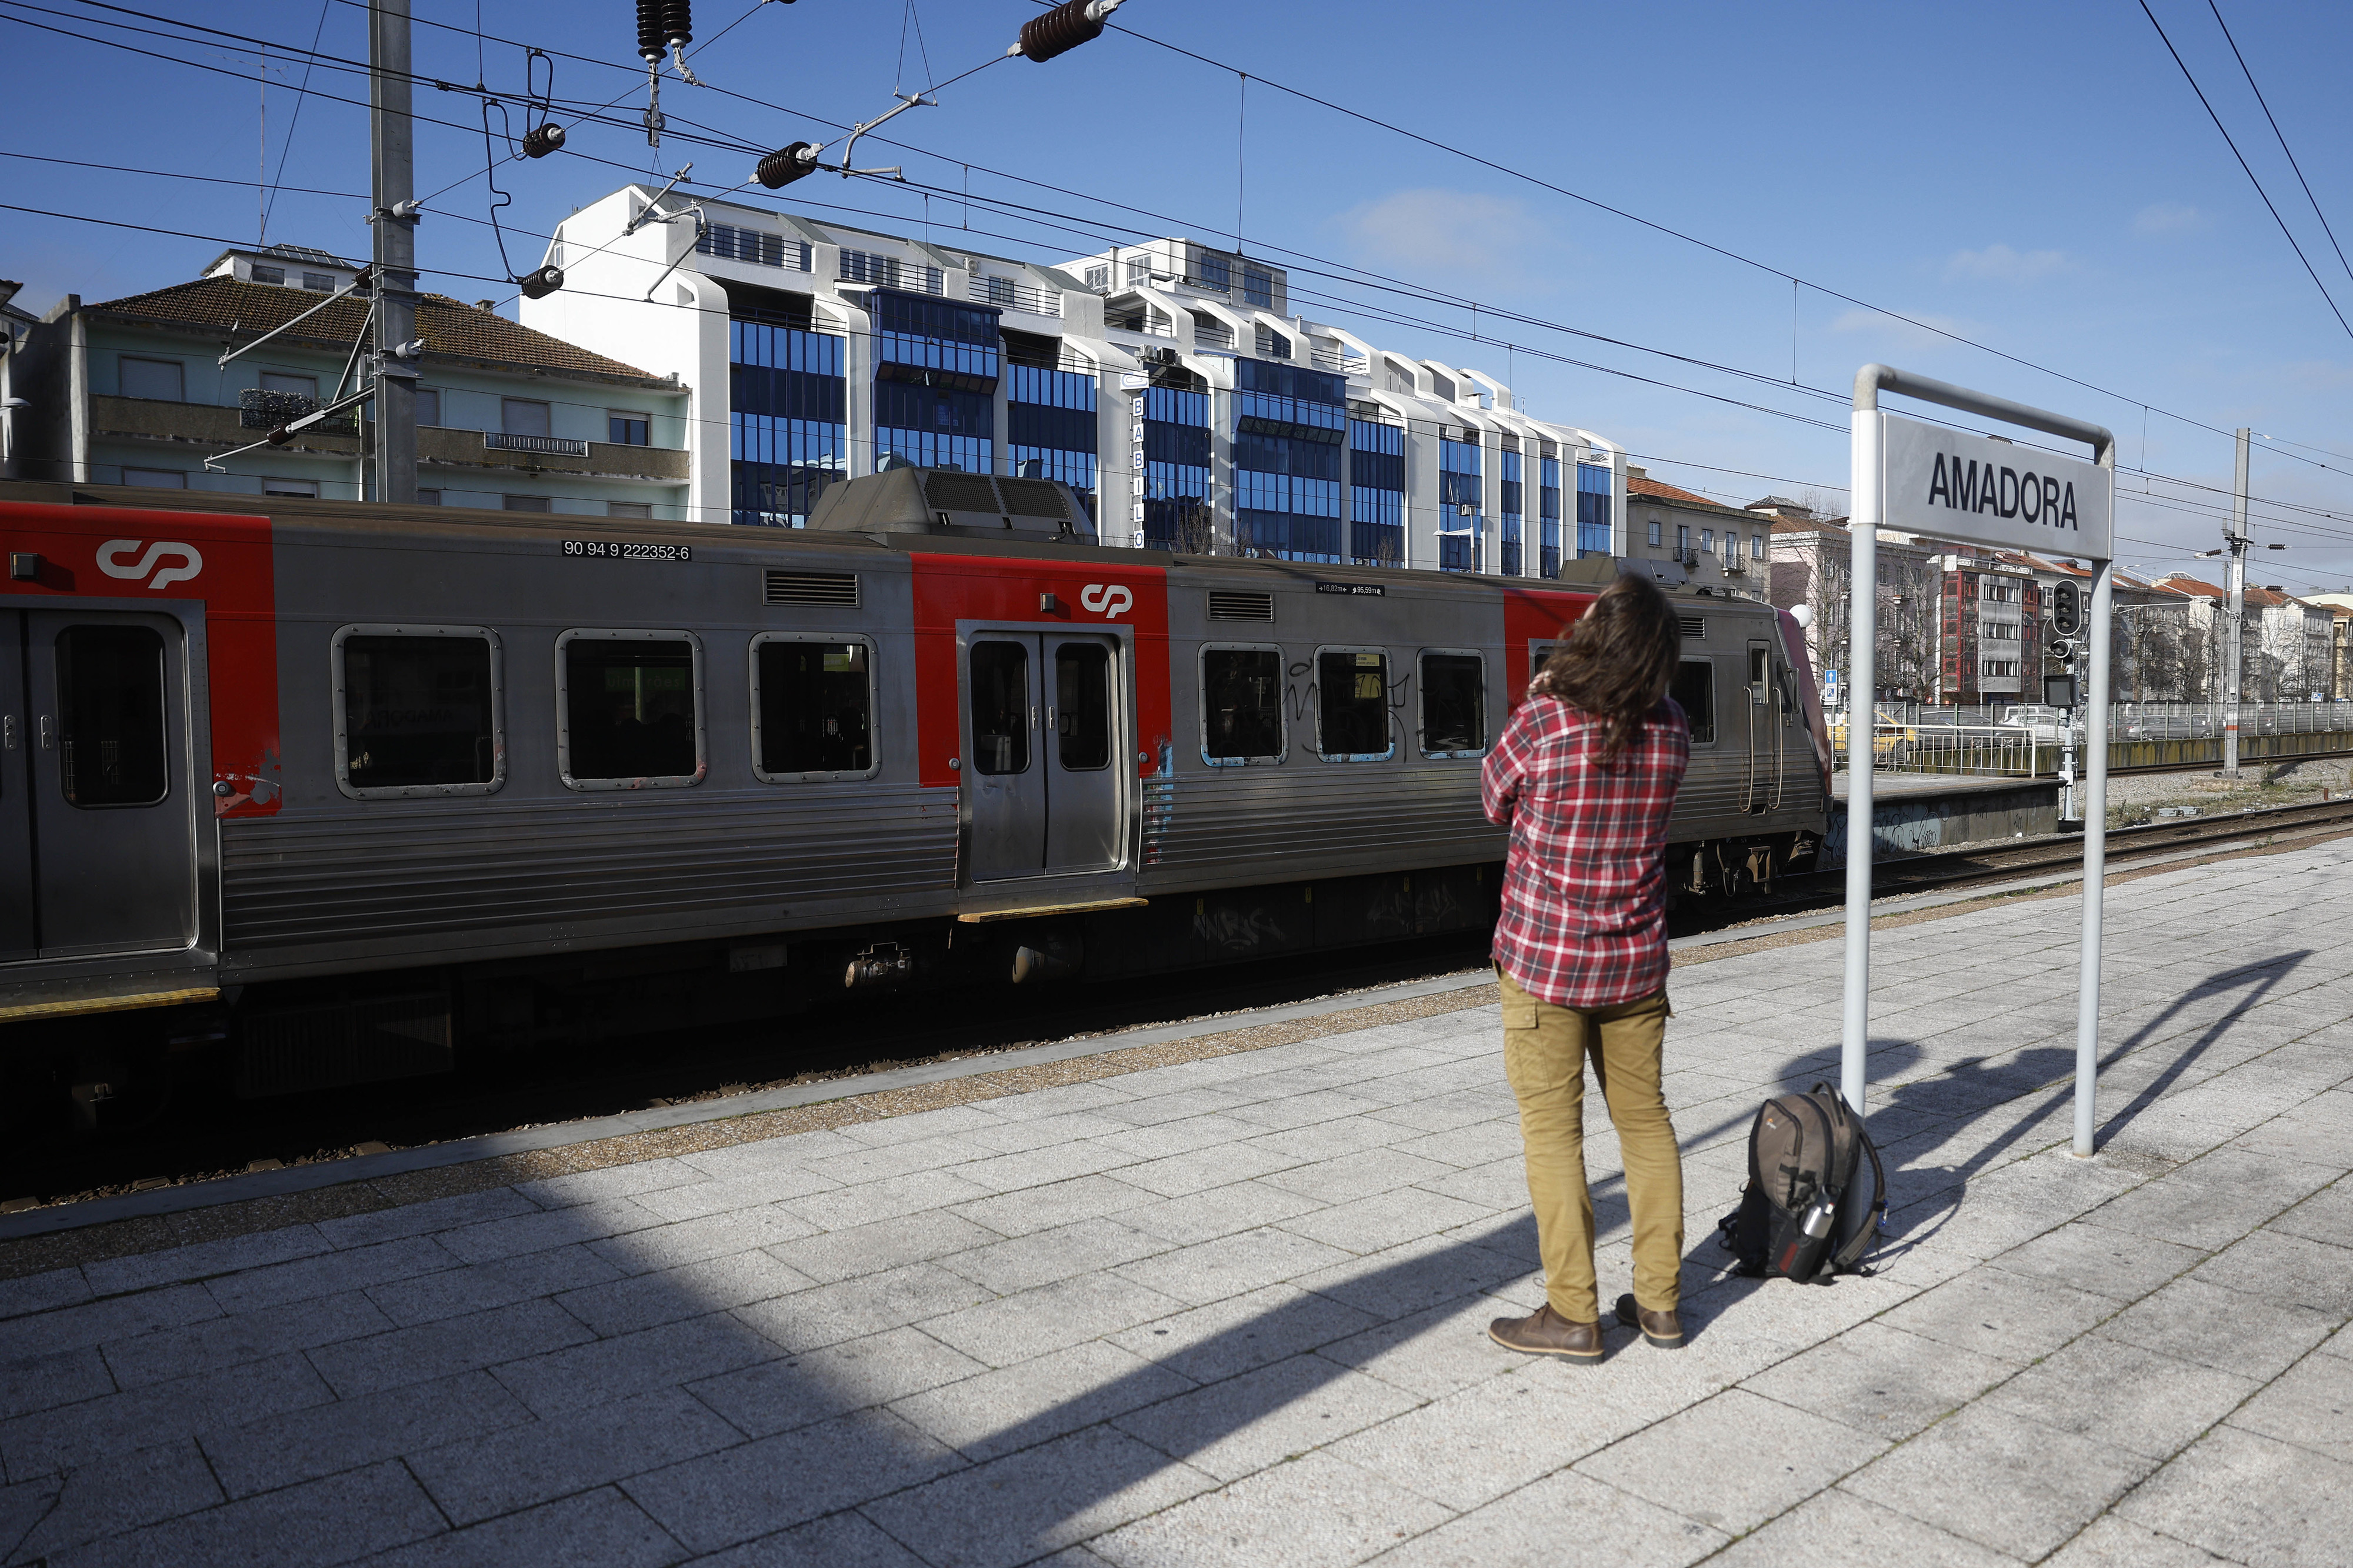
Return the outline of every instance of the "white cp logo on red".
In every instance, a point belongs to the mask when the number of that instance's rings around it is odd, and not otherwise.
[[[122,557],[140,549],[142,542],[131,538],[107,541],[97,549],[96,563],[101,572],[111,578],[143,581],[150,590],[159,590],[173,583],[195,578],[203,570],[203,560],[194,546],[175,542],[159,542],[149,544],[134,563],[124,563]],[[175,564],[158,566],[166,558],[176,558]]]
[[[1133,592],[1125,584],[1088,584],[1080,595],[1081,605],[1086,611],[1103,614],[1106,619],[1115,618],[1132,608],[1134,602]]]

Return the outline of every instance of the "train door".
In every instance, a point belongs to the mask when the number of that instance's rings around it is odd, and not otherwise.
[[[1750,640],[1746,646],[1747,744],[1746,775],[1742,810],[1757,815],[1778,808],[1782,796],[1787,756],[1784,682],[1778,679],[1770,647],[1765,640]]]
[[[975,881],[1114,868],[1121,860],[1124,771],[1115,764],[1127,750],[1116,647],[1110,639],[1075,635],[983,632],[969,638],[966,658],[968,752],[966,769],[971,875]]]
[[[38,947],[34,916],[30,793],[29,714],[24,679],[24,616],[12,613],[0,613],[0,962],[35,956]]]
[[[22,616],[17,638],[27,732],[23,738],[34,915],[40,955],[56,957],[182,948],[195,938],[195,871],[185,637],[177,622],[160,616],[35,612]]]

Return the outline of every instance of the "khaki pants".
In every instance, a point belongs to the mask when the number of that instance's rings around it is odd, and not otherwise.
[[[1683,1210],[1678,1145],[1661,1089],[1663,1031],[1671,1010],[1664,993],[1610,1007],[1579,1010],[1540,1001],[1501,975],[1505,1072],[1518,1101],[1529,1185],[1550,1304],[1560,1316],[1579,1322],[1599,1318],[1593,1251],[1593,1215],[1583,1159],[1584,1067],[1589,1058],[1620,1142],[1631,1217],[1633,1289],[1639,1306],[1649,1310],[1673,1310],[1679,1303]]]

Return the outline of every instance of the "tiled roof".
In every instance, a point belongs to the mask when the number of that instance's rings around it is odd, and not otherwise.
[[[1629,495],[1648,497],[1651,499],[1712,506],[1721,505],[1704,497],[1648,478],[1630,475],[1627,483]]]
[[[427,353],[530,368],[659,381],[641,369],[607,358],[501,317],[493,311],[428,292],[418,297],[417,326]],[[285,323],[322,302],[322,295],[304,289],[245,282],[227,277],[210,277],[88,307],[120,318],[257,335]],[[357,296],[347,296],[328,306],[288,335],[288,339],[346,348],[363,329],[368,305]]]

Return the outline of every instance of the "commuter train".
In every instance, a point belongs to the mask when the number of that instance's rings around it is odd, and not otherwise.
[[[905,468],[832,488],[803,530],[768,529],[267,499],[57,485],[0,484],[8,574],[0,605],[0,1069],[70,1091],[86,1121],[125,1079],[224,1071],[253,1096],[448,1070],[458,1055],[653,1026],[776,1016],[850,989],[1124,975],[1482,928],[1493,921],[1504,839],[1480,810],[1480,759],[1553,643],[1617,566],[1572,562],[1560,583],[1102,548],[1079,497],[1050,481]],[[1694,721],[1693,762],[1674,817],[1669,873],[1680,897],[1736,894],[1811,863],[1825,826],[1829,746],[1796,623],[1759,603],[1675,588],[1685,641],[1675,692]]]

